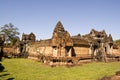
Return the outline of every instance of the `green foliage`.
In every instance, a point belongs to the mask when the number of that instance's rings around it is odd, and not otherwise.
[[[119,40],[115,40],[115,43],[120,46],[120,38]]]
[[[0,28],[1,31],[0,32],[5,34],[5,38],[7,43],[10,42],[12,46],[13,45],[15,45],[13,44],[17,41],[18,37],[19,33],[20,34],[18,31],[19,29],[15,27],[14,26],[12,23],[8,23],[10,24],[5,24],[4,26]]]
[[[31,60],[25,59],[4,59],[2,63],[5,67],[5,71],[0,73],[0,80],[6,80],[10,79],[17,80],[97,80],[103,77],[104,76],[112,75],[115,74],[116,71],[120,70],[120,64],[119,62],[103,63],[102,62],[96,63],[95,62],[93,63],[84,64],[80,66],[70,67],[72,68],[62,67],[56,67],[52,68],[49,66],[44,65],[39,62]]]
[[[116,40],[115,39],[113,47],[114,49],[118,49],[120,46],[120,39]]]

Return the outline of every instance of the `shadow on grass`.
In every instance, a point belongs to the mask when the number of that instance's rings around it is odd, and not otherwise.
[[[0,77],[2,77],[10,75],[11,74],[6,73],[5,74],[1,74]],[[14,80],[16,78],[10,77],[12,78],[5,79],[8,80]],[[1,73],[2,73],[2,72],[1,71]]]
[[[6,80],[14,80],[16,78],[9,78]]]
[[[6,76],[11,74],[6,74],[8,73],[0,75],[0,77]]]
[[[0,74],[0,76],[1,78],[7,76],[11,75],[8,73],[6,73],[7,71],[4,71],[0,72],[1,73],[3,74]],[[12,80],[16,79],[12,77],[7,79],[5,80]],[[5,72],[5,73],[4,73],[4,72]]]

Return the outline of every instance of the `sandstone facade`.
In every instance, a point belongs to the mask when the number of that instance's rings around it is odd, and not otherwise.
[[[103,53],[104,52],[104,53],[105,54],[100,56],[106,56],[106,54],[112,54],[111,52],[113,43],[112,36],[110,35],[108,36],[105,31],[106,30],[100,31],[100,32],[93,29],[89,32],[91,33],[82,36],[79,34],[75,36],[71,36],[69,32],[65,30],[61,22],[59,21],[56,25],[53,31],[53,34],[51,39],[49,39],[37,41],[34,40],[34,42],[28,43],[26,46],[25,44],[26,48],[26,52],[29,54],[28,57],[38,57],[40,55],[56,57],[72,57],[87,58],[91,57],[94,58],[97,54],[98,56],[97,52],[98,53],[100,54],[100,50],[101,51],[103,51],[101,54]],[[25,39],[23,37],[22,41],[26,41],[27,39],[23,40]]]
[[[29,52],[29,57],[41,55],[41,54],[46,56],[61,57],[76,57],[74,56],[79,57],[88,56],[90,55],[89,50],[89,46],[90,48],[89,42],[81,37],[80,35],[74,36],[71,37],[71,36],[68,31],[65,30],[61,22],[59,21],[56,25],[53,31],[53,35],[51,39],[37,41],[37,42],[32,43],[31,42],[27,48],[29,47],[28,54]]]

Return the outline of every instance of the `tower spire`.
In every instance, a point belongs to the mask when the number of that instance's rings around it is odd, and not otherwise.
[[[65,30],[61,22],[59,20],[54,29],[54,32],[65,32]]]

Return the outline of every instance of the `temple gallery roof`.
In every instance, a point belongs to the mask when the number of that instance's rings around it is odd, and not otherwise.
[[[64,46],[62,47],[69,46],[84,46],[89,47],[90,46],[90,42],[98,40],[102,39],[101,40],[101,41],[111,43],[113,43],[113,40],[111,34],[108,36],[105,31],[106,30],[100,31],[98,31],[94,29],[91,30],[89,34],[83,35],[81,36],[80,34],[73,36],[71,36],[69,32],[65,30],[61,22],[59,20],[58,22],[55,26],[54,31],[53,29],[53,34],[51,39],[44,40],[40,41],[40,44],[43,46]]]

